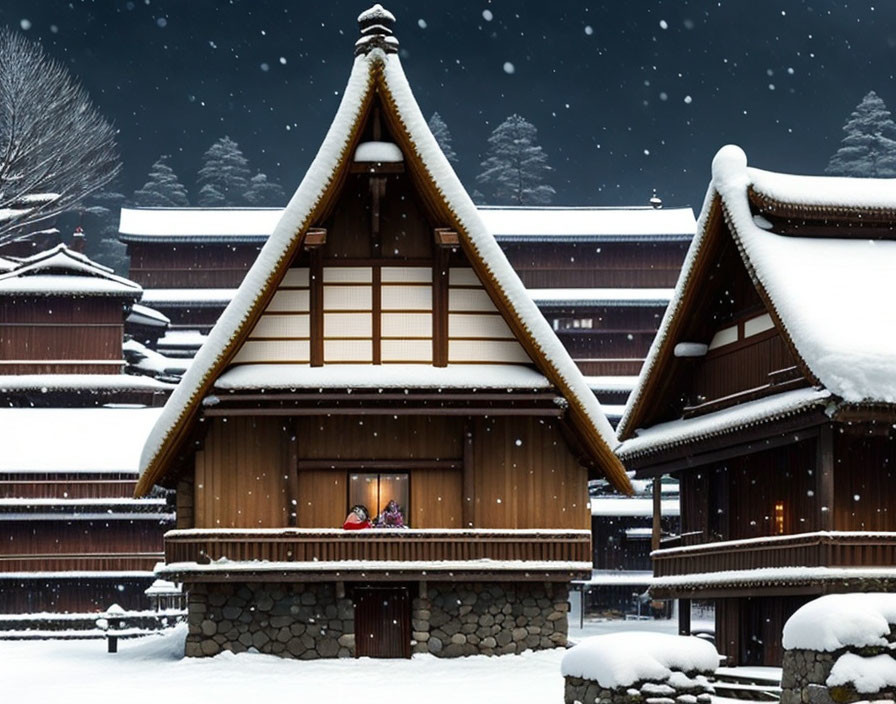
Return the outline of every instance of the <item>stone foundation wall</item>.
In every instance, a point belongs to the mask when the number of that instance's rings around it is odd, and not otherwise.
[[[566,645],[568,632],[567,614],[569,609],[567,584],[535,583],[430,583],[412,603],[413,652],[428,652],[440,657],[453,657],[476,654],[501,654],[522,652],[527,649],[543,649]]]
[[[712,700],[708,687],[695,683],[690,687],[673,687],[666,683],[644,682],[636,683],[631,686],[614,689],[606,689],[594,680],[565,676],[564,704],[710,704]]]
[[[351,598],[351,586],[332,583],[293,584],[243,583],[191,584],[188,599],[188,634],[185,650],[187,656],[212,656],[225,650],[239,653],[249,650],[300,659],[351,657],[355,655],[354,607]],[[523,583],[419,583],[411,608],[412,651],[445,657],[479,654],[502,654],[565,646],[567,641],[568,584]]]
[[[354,655],[354,608],[351,600],[338,593],[334,583],[312,584],[245,584],[213,583],[205,585],[191,585],[188,601],[188,617],[189,631],[185,648],[185,656],[211,656],[225,650],[238,653],[250,650],[301,659],[349,657]]]
[[[785,651],[783,659],[781,704],[847,704],[872,699],[876,701],[896,699],[896,691],[882,691],[871,694],[867,693],[858,693],[852,686],[843,686],[827,687],[826,682],[836,661],[846,650],[834,652],[821,652],[809,650],[794,649]],[[851,651],[867,657],[883,654],[891,654],[888,647],[868,647]]]

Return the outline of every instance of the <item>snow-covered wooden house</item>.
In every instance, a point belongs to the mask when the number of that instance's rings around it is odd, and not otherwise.
[[[185,583],[190,613],[188,656],[251,648],[293,657],[408,656],[413,648],[443,656],[520,651],[565,643],[569,582],[591,573],[587,480],[604,475],[623,493],[631,486],[613,452],[614,433],[584,378],[532,301],[431,135],[402,70],[390,14],[377,5],[359,17],[362,34],[342,103],[314,161],[257,259],[170,400],[145,448],[139,495],[159,484],[177,489],[179,528],[166,534],[164,578]],[[364,528],[363,513],[379,519],[379,528]],[[342,526],[353,507],[364,505],[359,517]]]
[[[0,263],[0,386],[0,588],[0,632],[46,626],[50,616],[27,617],[22,614],[97,612],[116,602],[130,609],[146,605],[143,592],[153,579],[152,569],[161,556],[163,531],[174,519],[165,497],[133,499],[140,449],[153,422],[172,387],[152,379],[124,374],[123,341],[125,318],[141,295],[140,285],[120,277],[64,244],[25,258],[5,257]],[[12,621],[1,615],[17,614]]]
[[[716,600],[716,645],[737,663],[781,665],[781,628],[789,615],[810,597],[830,591],[892,589],[896,584],[896,518],[891,491],[896,457],[893,430],[896,419],[896,289],[896,200],[893,182],[785,175],[748,168],[744,152],[730,145],[715,156],[711,186],[675,294],[620,425],[621,459],[642,478],[668,473],[680,478],[682,535],[679,544],[653,552],[656,596]]]

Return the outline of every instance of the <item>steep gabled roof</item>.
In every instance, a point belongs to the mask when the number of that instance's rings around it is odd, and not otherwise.
[[[142,294],[142,287],[133,281],[115,275],[111,269],[95,262],[83,255],[61,244],[18,261],[15,267],[0,275],[0,295],[27,295],[48,296],[57,295],[108,296],[139,299]]]
[[[233,357],[274,292],[310,227],[318,222],[341,185],[375,94],[383,105],[383,116],[403,153],[409,171],[426,203],[436,212],[444,213],[448,224],[457,231],[463,251],[525,349],[540,370],[569,402],[568,416],[582,447],[620,491],[630,492],[630,482],[613,450],[617,438],[587,383],[528,294],[438,146],[412,94],[393,43],[366,36],[361,40],[340,106],[315,159],[250,271],[171,398],[144,448],[138,493],[145,493],[164,475],[166,466],[184,440],[201,401]]]
[[[747,270],[777,328],[807,379],[846,401],[896,403],[896,295],[896,239],[849,236],[848,226],[864,227],[870,219],[896,218],[896,181],[783,175],[747,167],[746,155],[737,146],[723,147],[713,160],[712,178],[698,224],[698,230],[682,268],[679,281],[619,426],[619,438],[629,438],[642,426],[669,372],[685,321],[699,294],[700,285],[711,265],[711,247],[729,232]],[[842,230],[841,236],[813,236],[811,223],[801,230],[806,236],[775,233],[771,214],[838,223]]]

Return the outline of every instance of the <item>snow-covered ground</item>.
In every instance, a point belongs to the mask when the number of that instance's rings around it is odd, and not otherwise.
[[[128,704],[167,701],[208,701],[245,704],[247,694],[257,701],[288,695],[292,701],[346,702],[381,698],[397,701],[416,701],[426,692],[462,698],[465,704],[540,704],[563,701],[563,682],[559,669],[565,648],[496,657],[477,656],[443,660],[425,654],[408,660],[338,660],[294,661],[266,655],[225,653],[210,659],[183,658],[184,625],[164,636],[120,641],[118,654],[106,654],[105,641],[0,641],[0,670],[5,700],[42,702],[65,701],[69,704],[92,704],[124,697]],[[585,629],[571,628],[570,635],[574,639],[628,628],[675,632],[675,621],[587,621]]]

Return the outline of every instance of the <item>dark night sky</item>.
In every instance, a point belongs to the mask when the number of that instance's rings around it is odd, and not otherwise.
[[[404,66],[425,115],[439,110],[453,134],[461,176],[471,188],[489,131],[509,114],[518,112],[536,125],[555,172],[558,204],[644,204],[655,187],[667,204],[700,207],[714,152],[726,142],[740,143],[754,165],[775,170],[820,174],[839,141],[844,120],[868,90],[876,90],[889,105],[896,108],[896,4],[823,0],[632,0],[628,2],[511,2],[507,0],[424,2],[398,0],[384,3],[396,16]],[[355,1],[253,0],[143,0],[123,1],[2,0],[0,21],[42,41],[51,55],[66,63],[119,130],[126,192],[140,186],[157,155],[168,152],[181,179],[192,191],[201,153],[224,133],[237,140],[254,166],[294,190],[324,135],[348,76],[357,29],[355,17],[371,3]]]

